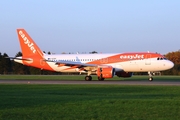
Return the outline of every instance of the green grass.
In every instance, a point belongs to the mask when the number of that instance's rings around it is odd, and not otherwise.
[[[176,86],[133,86],[111,85],[31,85],[33,84],[25,85],[8,85],[0,84],[0,120],[57,120],[109,120],[117,120],[121,119],[128,120],[139,119],[151,120],[156,119],[167,120],[171,119],[175,120],[179,120],[180,116],[180,87]]]
[[[0,75],[0,80],[12,79],[15,80],[84,80],[85,75]],[[133,80],[137,81],[144,80],[148,80],[148,75],[143,75],[145,76],[133,76],[129,78],[125,78],[119,77],[116,76],[110,79],[104,79],[107,80]],[[156,81],[163,80],[171,80],[176,81],[180,80],[180,76],[153,76],[154,80],[158,80]],[[95,75],[93,75],[93,80],[97,80],[97,76]]]

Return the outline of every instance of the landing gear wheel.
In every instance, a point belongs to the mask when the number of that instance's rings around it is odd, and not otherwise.
[[[148,72],[149,76],[149,81],[153,81],[153,77],[151,76],[153,76],[153,72],[150,71]]]
[[[100,81],[104,81],[104,78],[100,77],[98,77],[99,82]]]
[[[150,76],[149,81],[153,81],[153,77],[151,77]]]
[[[85,80],[87,81],[91,81],[92,79],[92,77],[90,76],[85,76]]]

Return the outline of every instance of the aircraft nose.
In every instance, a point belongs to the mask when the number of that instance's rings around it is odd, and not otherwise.
[[[167,69],[170,69],[174,67],[174,63],[172,61],[168,61],[166,64]]]

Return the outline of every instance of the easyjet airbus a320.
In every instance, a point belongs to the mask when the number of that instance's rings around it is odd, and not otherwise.
[[[162,71],[170,69],[174,66],[173,62],[172,62],[164,57],[163,55],[155,53],[145,52],[122,53],[104,54],[68,54],[50,55],[44,54],[24,29],[17,29],[17,32],[22,52],[23,55],[20,57],[13,58],[15,62],[17,62],[25,65],[34,67],[47,70],[61,72],[73,72],[86,73],[85,80],[89,81],[92,80],[91,74],[96,74],[99,81],[103,80],[107,78],[113,78],[115,74],[119,77],[131,77],[134,71],[135,72],[148,72],[149,74],[149,80],[151,81],[153,80],[152,73],[158,71]]]

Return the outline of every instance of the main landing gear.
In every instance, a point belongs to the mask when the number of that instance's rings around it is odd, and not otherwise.
[[[85,76],[85,80],[87,81],[91,81],[92,79],[92,77],[90,76]]]
[[[85,76],[85,81],[91,81],[92,79],[92,77],[90,76]],[[104,78],[102,77],[98,77],[99,82],[100,81],[104,81]]]
[[[85,81],[91,81],[92,79],[93,78],[89,75],[91,75],[91,71],[88,71],[87,77],[86,75],[85,77]]]
[[[153,76],[151,72],[150,71],[148,72],[149,76],[149,81],[153,81],[153,77],[151,76]]]
[[[98,77],[99,82],[100,81],[104,81],[104,78],[100,76],[101,77]]]

